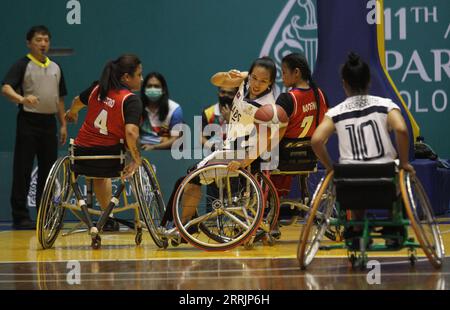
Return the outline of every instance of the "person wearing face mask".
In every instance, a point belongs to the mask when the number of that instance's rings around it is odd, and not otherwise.
[[[234,97],[238,91],[238,87],[234,88],[218,87],[218,102],[215,104],[210,106],[203,110],[202,115],[202,134],[201,139],[202,145],[206,145],[208,147],[213,148],[213,145],[217,142],[223,142],[226,137],[226,126],[229,122],[231,109],[233,102]],[[214,125],[209,128],[205,128],[209,125]],[[221,131],[217,130],[220,126]],[[217,135],[213,135],[214,132]],[[213,127],[215,124],[215,128]]]
[[[169,98],[169,92],[166,80],[162,74],[158,72],[150,72],[145,78],[141,90],[141,97],[144,107],[142,116],[143,121],[140,127],[141,142],[143,150],[170,149],[175,140],[180,136],[180,132],[174,130],[174,126],[183,122],[183,114],[181,106]]]

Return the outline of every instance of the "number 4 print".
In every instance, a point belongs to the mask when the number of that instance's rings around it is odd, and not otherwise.
[[[108,114],[106,110],[102,110],[99,114],[94,122],[94,126],[99,129],[100,133],[104,135],[108,135],[107,122],[107,118]]]

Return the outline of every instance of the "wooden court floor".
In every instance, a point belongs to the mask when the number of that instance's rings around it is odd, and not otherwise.
[[[368,270],[351,269],[344,250],[328,251],[320,251],[313,262],[306,271],[300,270],[296,257],[297,243],[301,225],[296,224],[282,228],[282,238],[273,246],[258,244],[249,250],[242,247],[226,252],[204,252],[189,245],[159,249],[155,246],[148,235],[144,236],[143,244],[139,246],[134,245],[134,235],[126,231],[102,236],[102,248],[98,250],[91,250],[89,237],[85,233],[59,237],[52,249],[44,250],[40,249],[34,231],[0,231],[0,289],[13,290],[30,289],[34,290],[45,289],[67,290],[88,289],[114,290],[131,289],[154,290],[307,290],[357,289],[446,290],[450,289],[450,259],[446,259],[441,270],[435,270],[419,251],[419,260],[414,267],[410,267],[406,251],[369,253],[369,258],[380,262],[380,284],[368,284]],[[440,224],[446,249],[450,248],[449,224]],[[73,273],[75,266],[79,272],[79,278],[75,277]]]

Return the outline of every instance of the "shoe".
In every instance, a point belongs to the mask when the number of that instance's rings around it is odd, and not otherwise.
[[[274,239],[279,240],[281,238],[280,223],[278,222],[273,230],[272,229],[269,233]]]
[[[176,232],[177,236],[178,237],[173,238],[171,241],[172,246],[176,247],[180,245],[181,244],[187,244],[188,242],[182,237],[178,231]],[[187,230],[190,235],[191,233],[191,235],[199,232],[199,229],[197,225],[195,226],[190,226]]]
[[[281,232],[279,228],[279,226],[277,226],[274,230],[270,231],[270,234],[274,239],[279,240],[281,237]]]
[[[397,248],[401,247],[402,244],[405,237],[405,230],[403,226],[386,226],[380,231],[382,235],[397,236],[399,237],[390,238],[386,238],[385,242],[385,246],[392,249],[393,248]]]
[[[105,232],[115,232],[120,230],[120,226],[119,223],[114,220],[110,218],[108,218],[105,223],[105,224],[102,229]]]
[[[35,230],[36,228],[36,224],[31,221],[31,220],[27,218],[16,221],[14,221],[12,227],[16,230]]]
[[[362,229],[355,230],[354,226],[349,226],[351,227],[346,228],[343,234],[343,237],[345,241],[346,239],[346,244],[349,250],[354,251],[359,251],[360,249],[360,240],[362,237],[362,233],[363,233]],[[368,249],[372,246],[373,242],[373,238],[369,238],[368,242],[366,246],[366,249]]]
[[[178,233],[180,232],[176,232],[176,234],[177,236],[171,239],[171,245],[174,247],[176,247],[183,243],[185,244],[189,243]]]

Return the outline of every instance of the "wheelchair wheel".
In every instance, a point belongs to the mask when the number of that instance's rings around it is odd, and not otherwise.
[[[160,223],[165,211],[165,205],[162,196],[159,184],[157,180],[156,175],[150,163],[145,159],[143,159],[142,164],[137,172],[134,174],[133,179],[134,190],[139,204],[139,210],[151,237],[155,243],[160,248],[164,248],[167,242],[162,236]]]
[[[264,200],[258,182],[251,174],[244,170],[233,172],[227,171],[227,164],[211,164],[193,171],[182,181],[175,195],[173,210],[174,222],[182,238],[198,248],[209,251],[222,251],[231,249],[242,244],[256,232],[264,215]],[[215,186],[215,191],[211,191],[211,186]]]
[[[324,237],[329,225],[330,219],[333,213],[335,200],[335,191],[333,181],[333,173],[330,173],[324,178],[320,182],[313,196],[311,203],[311,208],[307,216],[306,223],[301,233],[297,251],[297,255],[301,268],[305,269],[311,262],[319,249],[320,243]]]
[[[277,222],[280,208],[280,204],[277,192],[273,184],[269,178],[268,178],[263,172],[259,171],[254,175],[259,184],[265,201],[265,207],[264,211],[263,220],[260,227],[257,231],[254,242],[258,241],[265,237],[268,234],[276,229],[278,224]],[[269,244],[270,242],[270,235],[269,237]]]
[[[445,253],[442,239],[439,227],[435,219],[431,205],[426,193],[422,185],[417,177],[411,175],[403,170],[400,170],[399,176],[400,178],[400,187],[402,196],[405,206],[406,212],[411,223],[412,228],[422,249],[432,265],[436,268],[440,268],[442,264]]]
[[[43,249],[47,249],[52,247],[63,225],[63,220],[65,212],[64,204],[69,200],[71,191],[72,192],[70,184],[71,173],[69,168],[70,164],[68,156],[57,159],[57,160],[52,167],[46,181],[41,200],[37,220],[37,226],[36,231],[38,240]]]

